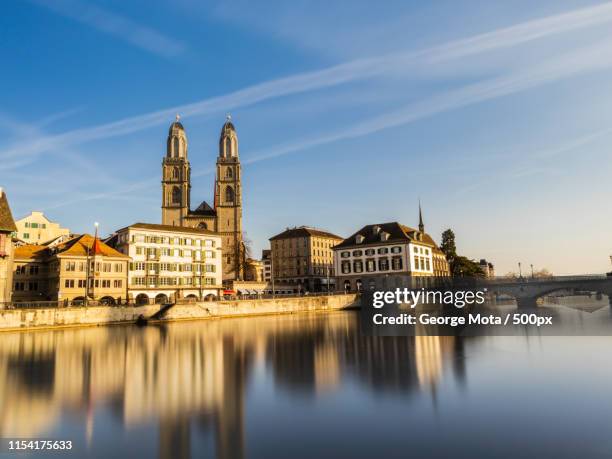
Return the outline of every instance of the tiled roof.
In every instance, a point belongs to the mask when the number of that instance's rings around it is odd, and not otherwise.
[[[12,232],[17,231],[11,211],[8,202],[5,191],[4,193],[0,188],[0,232]]]
[[[28,244],[23,244],[15,247],[14,254],[14,260],[27,259],[38,258],[43,257],[49,254],[48,247],[44,245]]]
[[[119,232],[129,228],[146,229],[160,231],[178,232],[194,234],[203,235],[211,235],[218,236],[218,233],[210,230],[197,228],[177,226],[146,223],[135,223],[125,228],[116,231]]]
[[[96,255],[100,255],[109,257],[130,258],[114,249],[98,239],[96,243],[94,241],[94,237],[88,234],[84,234],[75,237],[67,241],[56,246],[53,250],[54,253],[58,255],[81,256],[93,255],[95,248]]]
[[[415,239],[415,235],[420,232],[413,228],[401,224],[397,222],[390,222],[377,224],[367,225],[337,245],[333,247],[335,249],[358,246],[371,245],[385,243],[392,243],[416,241],[433,247],[433,251],[436,252],[439,250],[436,244],[429,234],[422,233],[422,240]],[[389,237],[385,242],[380,239],[383,232],[388,233]],[[356,238],[359,234],[364,237],[363,241],[359,244],[356,243]],[[380,228],[376,233],[374,230],[375,226]]]
[[[318,237],[331,238],[339,240],[343,240],[341,237],[331,233],[314,228],[306,227],[302,226],[302,227],[293,228],[289,228],[281,233],[276,235],[269,239],[271,241],[276,240],[293,238],[300,237],[306,237],[313,236]]]

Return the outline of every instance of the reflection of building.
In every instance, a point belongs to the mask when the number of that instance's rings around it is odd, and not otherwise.
[[[495,274],[494,265],[486,260],[487,259],[481,259],[479,263],[479,265],[482,270],[484,274],[484,277],[487,278],[495,277]]]
[[[173,226],[142,223],[135,223],[116,232],[108,241],[117,250],[131,258],[128,277],[130,298],[140,304],[154,300],[159,303],[164,303],[172,299],[187,298],[200,299],[218,297],[222,287],[221,236],[209,230],[196,228],[184,228]]]
[[[455,376],[465,379],[460,337],[380,337],[363,335],[356,314],[345,312],[326,315],[294,315],[169,324],[165,326],[136,329],[125,327],[98,327],[27,333],[4,333],[0,352],[0,434],[16,437],[41,437],[57,429],[63,414],[67,412],[87,426],[93,445],[105,444],[108,451],[125,451],[134,445],[135,432],[151,458],[151,448],[157,448],[159,458],[203,457],[214,448],[217,458],[240,458],[254,452],[247,448],[245,432],[253,431],[246,422],[265,422],[265,403],[247,403],[255,391],[247,391],[255,358],[258,353],[277,383],[268,387],[313,396],[320,392],[356,383],[374,393],[411,393],[420,388],[435,387],[447,374],[447,364]],[[119,436],[113,422],[132,434]],[[107,428],[98,429],[92,419],[103,420]],[[265,441],[276,440],[272,431]],[[206,443],[211,438],[215,446]]]
[[[420,218],[419,229],[414,229],[395,222],[367,225],[333,248],[335,266],[339,283],[338,288],[352,291],[364,288],[371,289],[393,287],[387,283],[388,277],[401,278],[410,285],[417,287],[429,285],[429,279],[449,276],[448,264],[444,255],[429,234],[425,232],[422,218]]]
[[[15,259],[13,293],[13,301],[62,301],[66,300],[83,301],[85,297],[110,303],[125,301],[127,294],[127,279],[128,257],[120,253],[94,237],[85,234],[72,237],[63,243],[46,245],[25,244],[15,248]]]
[[[205,229],[217,232],[222,237],[223,255],[223,280],[243,279],[243,272],[245,253],[242,232],[242,203],[241,168],[238,152],[238,141],[235,127],[229,118],[222,127],[219,143],[219,153],[216,166],[216,178],[214,188],[214,203],[212,207],[204,201],[193,211],[190,206],[191,186],[187,136],[184,127],[177,119],[170,127],[167,140],[167,150],[162,165],[162,224]]]
[[[25,217],[16,221],[17,231],[17,238],[27,243],[34,244],[43,244],[59,237],[69,235],[69,229],[60,227],[60,224],[50,221],[42,212],[34,211]]]
[[[266,282],[271,282],[272,277],[271,250],[264,249],[262,252],[263,275],[263,280]]]
[[[327,291],[329,280],[329,289],[334,290],[333,252],[331,248],[343,239],[331,233],[313,228],[303,227],[290,228],[270,239],[274,281],[301,285],[306,291]]]
[[[9,302],[11,298],[13,271],[13,254],[12,233],[16,231],[16,228],[8,202],[6,195],[1,187],[0,189],[0,309],[3,309],[3,303]]]

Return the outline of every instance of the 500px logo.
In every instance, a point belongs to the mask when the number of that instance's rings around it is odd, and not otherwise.
[[[397,288],[393,291],[377,291],[373,292],[373,308],[381,308],[385,305],[394,304],[409,304],[411,308],[415,308],[417,304],[434,304],[453,305],[458,308],[462,308],[467,305],[471,305],[475,304],[480,305],[485,302],[485,294],[486,290],[474,291],[469,290],[443,291],[436,291],[426,290],[422,288],[418,290],[412,290],[405,288]]]

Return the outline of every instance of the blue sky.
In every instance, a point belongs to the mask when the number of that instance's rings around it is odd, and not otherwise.
[[[160,222],[160,175],[168,125],[178,111],[187,130],[192,171],[192,207],[205,199],[211,202],[219,129],[229,111],[238,129],[244,184],[244,227],[258,255],[268,239],[288,226],[312,225],[346,236],[368,223],[395,221],[416,227],[419,196],[423,204],[426,228],[438,241],[444,228],[455,229],[459,251],[468,257],[490,259],[501,274],[516,269],[518,261],[561,274],[609,271],[612,251],[610,199],[612,192],[612,4],[586,1],[431,2],[313,1],[269,2],[180,0],[152,2],[140,1],[35,0],[6,2],[0,21],[1,90],[0,97],[0,185],[6,189],[16,218],[37,209],[76,232],[89,231],[98,220],[104,234],[136,221]]]

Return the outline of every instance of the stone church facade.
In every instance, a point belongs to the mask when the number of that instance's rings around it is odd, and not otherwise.
[[[242,229],[242,202],[241,169],[238,152],[238,140],[235,128],[229,117],[222,127],[219,142],[219,153],[217,159],[214,192],[214,201],[212,206],[204,201],[192,211],[190,200],[191,183],[190,172],[190,164],[188,160],[188,143],[185,129],[178,119],[171,124],[168,135],[166,154],[162,163],[162,224],[168,225],[206,229],[217,232],[222,238],[223,270],[223,281],[244,280],[245,250]]]

